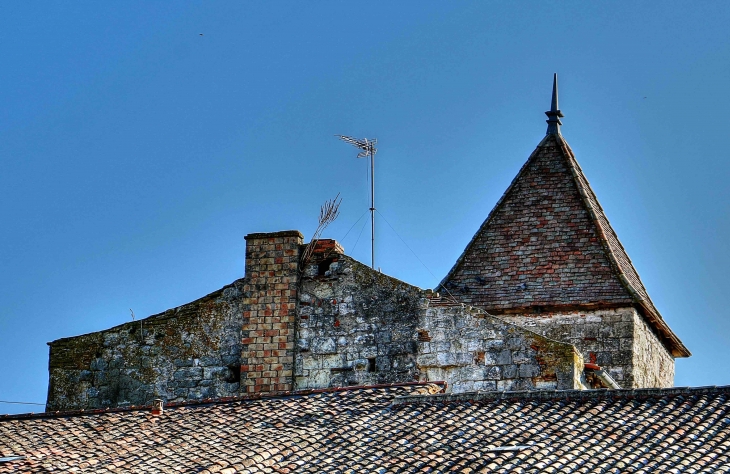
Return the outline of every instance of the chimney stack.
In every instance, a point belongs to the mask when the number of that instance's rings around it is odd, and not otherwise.
[[[152,415],[157,416],[161,415],[163,413],[164,409],[163,407],[164,403],[162,399],[156,399],[153,401],[152,408],[152,412],[151,410]]]
[[[299,231],[283,231],[271,233],[246,234],[246,281],[244,287],[241,368],[241,394],[285,392],[293,389],[295,319],[299,273],[298,269],[303,238]]]

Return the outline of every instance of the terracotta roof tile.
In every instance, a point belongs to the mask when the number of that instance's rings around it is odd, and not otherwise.
[[[629,257],[618,239],[567,142],[560,135],[548,135],[537,147],[439,286],[446,289],[460,301],[495,312],[522,308],[613,307],[624,305],[639,305],[648,320],[661,334],[675,357],[690,356],[689,352],[666,324],[654,306]]]
[[[600,391],[498,392],[451,395],[431,395],[443,386],[428,384],[335,391],[167,407],[161,416],[152,416],[148,410],[123,410],[84,414],[0,418],[0,456],[26,456],[22,460],[0,463],[0,472],[192,472],[245,473],[274,472],[440,472],[555,473],[682,472],[715,473],[730,472],[730,387]],[[518,451],[493,451],[493,447],[520,446]]]

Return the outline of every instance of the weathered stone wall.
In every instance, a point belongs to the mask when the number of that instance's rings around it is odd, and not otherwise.
[[[298,231],[281,231],[283,232],[250,234],[246,236],[246,281],[244,289],[244,304],[242,334],[241,377],[241,391],[248,393],[261,393],[293,390],[293,374],[296,304],[298,285],[298,267],[303,237]]]
[[[460,392],[471,390],[563,389],[579,388],[583,365],[582,358],[571,345],[555,341],[462,305],[445,304],[427,292],[377,272],[344,255],[341,248],[331,240],[319,243],[311,261],[304,269],[299,296],[295,373],[297,389],[402,382],[416,380],[447,380],[449,391]]]
[[[477,390],[493,390],[577,389],[581,388],[580,380],[583,369],[583,359],[572,345],[555,341],[511,324],[478,310],[453,304],[449,305],[434,305],[424,309],[419,320],[418,334],[419,346],[417,361],[422,380],[443,380],[448,382],[448,392],[459,393]]]
[[[70,338],[61,339],[50,343],[48,411],[85,408],[94,408],[149,404],[155,397],[173,401],[237,395],[239,390],[241,344],[241,313],[243,280],[238,281],[196,301],[141,320],[127,323],[107,330]]]
[[[153,398],[163,398],[166,402],[237,395],[241,393],[260,393],[291,390],[293,385],[294,324],[298,278],[298,264],[303,236],[297,230],[265,234],[247,235],[246,277],[197,301],[142,320],[128,323],[103,331],[50,342],[48,410],[57,410],[149,404]]]
[[[304,269],[299,297],[296,369],[296,389],[303,389],[413,381],[418,379],[418,370],[416,366],[417,332],[419,308],[423,295],[420,289],[375,271],[340,253],[323,254],[319,252]]]
[[[674,360],[634,308],[625,308],[561,313],[511,314],[500,316],[500,318],[553,339],[573,344],[581,353],[585,360],[599,365],[623,388],[671,387],[673,383],[674,369]]]
[[[247,235],[246,277],[195,302],[107,330],[50,343],[48,410],[55,410],[148,404],[155,397],[170,401],[339,386],[405,382],[417,380],[446,380],[452,393],[473,390],[562,389],[580,388],[583,360],[602,366],[623,388],[671,387],[674,373],[674,359],[634,307],[558,313],[508,314],[496,317],[470,307],[449,303],[433,294],[377,272],[347,256],[335,241],[320,240],[307,262],[300,261],[307,248],[299,231]]]
[[[638,313],[634,312],[633,335],[634,339],[633,362],[633,378],[635,387],[670,387],[674,386],[675,364],[674,359],[657,337],[645,320]]]

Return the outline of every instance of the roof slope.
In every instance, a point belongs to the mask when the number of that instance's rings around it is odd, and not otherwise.
[[[461,301],[493,311],[501,311],[531,308],[591,308],[637,305],[676,358],[691,355],[663,320],[654,306],[629,257],[618,239],[569,146],[559,134],[554,133],[546,136],[532,154],[440,285],[446,288]]]
[[[292,472],[403,472],[574,473],[663,472],[730,473],[730,388],[628,390],[608,391],[498,392],[452,396],[427,395],[442,387],[430,384],[330,391],[298,396],[219,402],[166,409],[161,416],[152,416],[148,411],[130,410],[81,415],[0,419],[0,456],[26,456],[22,461],[0,462],[0,472],[218,472],[223,473]],[[515,451],[495,451],[494,447],[523,446]]]

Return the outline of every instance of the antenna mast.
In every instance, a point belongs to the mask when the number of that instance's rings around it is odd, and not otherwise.
[[[340,139],[352,145],[361,150],[356,157],[361,158],[369,158],[370,164],[371,187],[370,192],[371,203],[369,208],[371,215],[371,265],[372,269],[375,269],[375,231],[374,214],[375,210],[374,199],[374,156],[377,150],[374,145],[377,145],[377,139],[369,139],[365,138],[361,139],[357,139],[349,136],[335,135]]]

